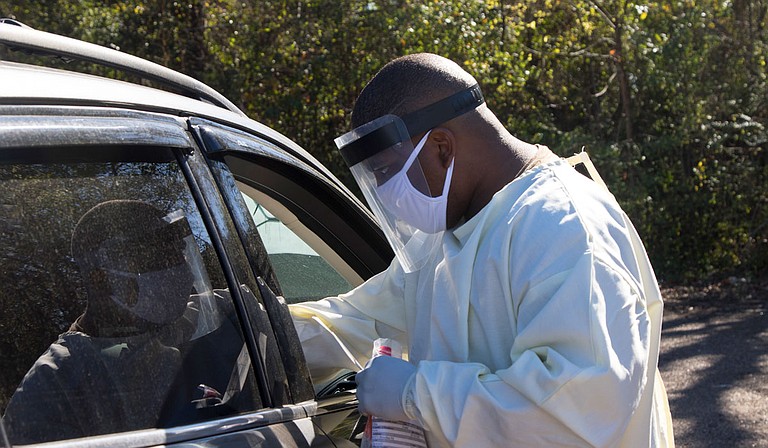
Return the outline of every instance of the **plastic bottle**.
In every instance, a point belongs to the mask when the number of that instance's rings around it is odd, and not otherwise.
[[[426,448],[427,446],[423,430],[419,425],[410,422],[390,421],[371,416],[367,422],[360,448]],[[402,347],[395,339],[381,338],[374,341],[372,357],[383,356],[391,356],[402,358]]]

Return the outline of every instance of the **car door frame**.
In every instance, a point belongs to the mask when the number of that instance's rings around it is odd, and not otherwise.
[[[309,229],[322,237],[327,244],[348,263],[363,280],[385,269],[391,262],[393,254],[373,216],[351,193],[321,171],[291,154],[277,143],[257,134],[252,134],[222,126],[209,120],[191,119],[190,124],[191,130],[206,153],[214,175],[228,204],[244,245],[249,251],[252,266],[257,270],[267,265],[263,275],[270,276],[274,273],[252,220],[243,214],[245,206],[235,181],[242,182],[266,194],[286,207]],[[357,407],[353,378],[346,374],[332,391],[321,397],[313,397],[306,402],[308,415],[315,417],[321,427],[323,420],[335,421],[334,415],[351,415]],[[291,330],[286,338],[278,338],[279,343],[291,346],[286,349],[304,365],[303,351],[293,346],[298,340],[284,301],[278,299],[271,314],[283,316],[273,321],[282,323]],[[280,293],[279,286],[274,286],[276,293]],[[276,279],[272,284],[280,285]]]

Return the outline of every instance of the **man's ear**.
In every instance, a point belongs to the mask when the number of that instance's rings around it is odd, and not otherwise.
[[[432,140],[433,144],[437,146],[440,163],[443,168],[447,169],[455,156],[456,144],[455,136],[451,130],[443,127],[439,127],[434,129],[433,129],[430,135],[430,140]]]

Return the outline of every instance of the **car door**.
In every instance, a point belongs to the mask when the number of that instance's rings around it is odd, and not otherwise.
[[[254,270],[241,243],[237,226],[184,119],[156,114],[110,109],[67,107],[5,107],[0,110],[0,277],[5,290],[0,301],[0,350],[3,364],[0,373],[0,443],[5,445],[63,441],[72,446],[152,446],[156,445],[203,446],[322,446],[330,441],[313,423],[304,401],[312,395],[310,384],[283,364],[286,355],[267,309],[272,306],[262,295],[274,281],[268,272]],[[114,231],[121,226],[100,225],[79,233],[88,215],[102,206],[138,202],[149,205],[171,220],[183,217],[190,229],[194,285],[179,315],[146,331],[103,320],[104,313],[84,317],[100,303],[118,303],[110,294],[93,294],[93,276],[76,254],[81,240],[74,235]],[[144,258],[151,261],[164,255],[157,250]],[[109,241],[124,239],[125,235],[109,235]],[[302,372],[300,360],[290,366]],[[94,259],[103,259],[99,250]]]
[[[263,281],[262,291],[273,322],[282,322],[277,338],[285,366],[291,366],[299,358],[303,369],[303,352],[296,344],[297,338],[286,304],[332,296],[349,291],[371,276],[385,269],[391,261],[393,254],[372,216],[352,194],[310,160],[303,160],[298,149],[285,147],[269,137],[227,127],[207,120],[195,119],[192,123],[192,130],[205,150],[212,170],[248,253],[250,263]],[[358,416],[355,410],[353,373],[342,374],[332,385],[315,385],[313,393],[298,387],[307,371],[289,367],[287,371],[294,395],[313,402],[309,411],[323,430],[344,437],[354,436]],[[267,300],[265,296],[274,296],[275,300]]]

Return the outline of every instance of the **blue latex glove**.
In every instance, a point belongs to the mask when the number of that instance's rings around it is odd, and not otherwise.
[[[379,356],[368,363],[365,369],[357,373],[356,378],[357,388],[358,408],[361,413],[378,417],[388,420],[403,421],[410,420],[404,409],[405,391],[415,374],[416,370],[415,366],[403,360],[387,356]]]

